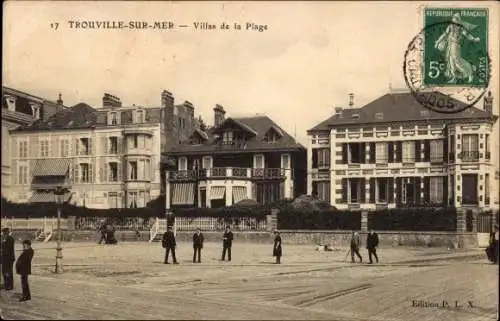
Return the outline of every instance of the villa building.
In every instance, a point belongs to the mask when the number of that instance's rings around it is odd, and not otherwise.
[[[2,171],[1,184],[2,196],[9,200],[13,198],[11,187],[12,183],[12,176],[13,170],[12,165],[11,144],[10,131],[19,127],[31,124],[40,119],[47,119],[54,114],[66,109],[60,95],[58,101],[54,102],[28,93],[4,86],[2,88]]]
[[[431,111],[420,105],[409,92],[391,92],[359,108],[337,108],[334,115],[308,131],[309,140],[308,153],[308,178],[307,193],[327,201],[338,209],[365,209],[372,210],[384,208],[429,206],[442,207],[446,206],[485,209],[498,208],[498,135],[494,135],[493,127],[498,117],[493,114],[493,99],[491,93],[485,95],[483,109],[471,107],[459,113],[447,114]]]
[[[188,102],[175,106],[172,94],[164,90],[161,96],[161,107],[148,108],[140,106],[124,107],[118,97],[108,94],[104,94],[102,108],[93,108],[83,102],[47,118],[11,131],[11,148],[13,181],[12,190],[16,202],[54,202],[53,190],[57,186],[64,186],[71,190],[71,202],[76,205],[97,208],[144,207],[150,200],[158,197],[162,189],[160,170],[161,155],[185,136],[184,132],[188,131],[193,122],[194,107]]]
[[[166,209],[174,207],[219,207],[230,206],[246,199],[252,199],[263,205],[287,198],[292,198],[305,193],[306,173],[306,149],[267,116],[260,116],[237,118],[226,118],[223,106],[217,105],[214,109],[214,126],[205,131],[195,127],[188,141],[175,147],[169,154],[177,162],[177,170],[167,172],[166,187]]]

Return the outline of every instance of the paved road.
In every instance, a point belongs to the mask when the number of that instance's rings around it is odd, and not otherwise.
[[[268,246],[253,244],[239,245],[231,263],[218,261],[219,244],[205,245],[204,264],[193,264],[189,262],[191,250],[188,244],[179,246],[179,256],[183,258],[178,266],[161,264],[162,253],[157,244],[144,244],[121,244],[117,247],[88,244],[68,244],[64,250],[66,269],[63,275],[56,275],[49,271],[55,253],[52,245],[38,245],[32,279],[33,301],[21,303],[17,302],[18,292],[1,295],[0,306],[6,319],[266,319],[389,320],[496,320],[498,293],[498,271],[496,266],[485,263],[480,252],[460,252],[437,249],[418,249],[396,248],[380,249],[382,259],[379,265],[344,263],[345,251],[317,252],[310,246],[287,246],[283,265],[272,265]],[[421,307],[426,304],[440,307]],[[443,307],[444,300],[449,306]]]

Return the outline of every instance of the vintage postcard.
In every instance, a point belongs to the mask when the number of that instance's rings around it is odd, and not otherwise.
[[[500,7],[496,1],[344,1],[19,1],[3,2],[1,238],[0,318],[8,320],[54,319],[63,320],[143,320],[148,319],[275,320],[498,320],[500,169],[499,105]]]

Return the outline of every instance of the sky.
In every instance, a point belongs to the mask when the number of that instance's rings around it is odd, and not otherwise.
[[[229,118],[266,114],[303,144],[307,144],[307,130],[332,115],[336,106],[347,107],[349,93],[354,93],[355,107],[360,107],[388,92],[389,88],[406,88],[402,69],[405,51],[410,41],[424,27],[421,12],[423,5],[435,7],[488,7],[490,11],[490,56],[496,69],[491,84],[498,114],[498,33],[499,12],[496,2],[385,2],[242,2],[238,3],[216,2],[78,2],[4,1],[3,38],[3,85],[53,100],[61,93],[65,104],[69,107],[83,101],[96,108],[101,108],[103,92],[107,92],[120,97],[124,105],[160,106],[160,93],[165,89],[173,93],[177,104],[189,99],[195,107],[195,113],[202,116],[209,125],[213,123],[213,107],[217,104],[223,105]],[[91,29],[70,29],[68,21],[171,21],[177,25],[185,24],[191,27],[171,30]],[[224,22],[232,26],[236,22],[245,27],[246,23],[267,26],[267,30],[194,30],[194,22],[205,22],[219,26]],[[51,24],[59,23],[58,28],[51,28]]]

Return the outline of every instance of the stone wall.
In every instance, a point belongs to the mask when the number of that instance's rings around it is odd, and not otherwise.
[[[477,233],[454,232],[378,232],[381,247],[404,246],[438,247],[455,248],[476,248],[479,246]],[[351,232],[347,231],[299,231],[283,230],[281,233],[283,243],[290,244],[317,245],[321,244],[336,247],[348,247],[350,243]],[[254,243],[271,244],[274,238],[273,233],[263,232],[233,232],[234,236],[234,242],[241,243]],[[100,234],[94,231],[63,231],[62,238],[62,242],[70,242],[89,241],[96,242],[99,240]],[[118,242],[137,241],[149,241],[149,232],[141,232],[138,238],[134,231],[119,231],[114,234]],[[35,231],[14,231],[13,236],[19,243],[24,239],[35,240]],[[206,242],[222,242],[222,232],[204,232],[204,237]],[[176,238],[178,242],[191,242],[192,238],[193,232],[176,232]],[[366,233],[360,233],[362,242],[362,248],[366,243]],[[55,232],[50,241],[54,242],[58,239]]]

